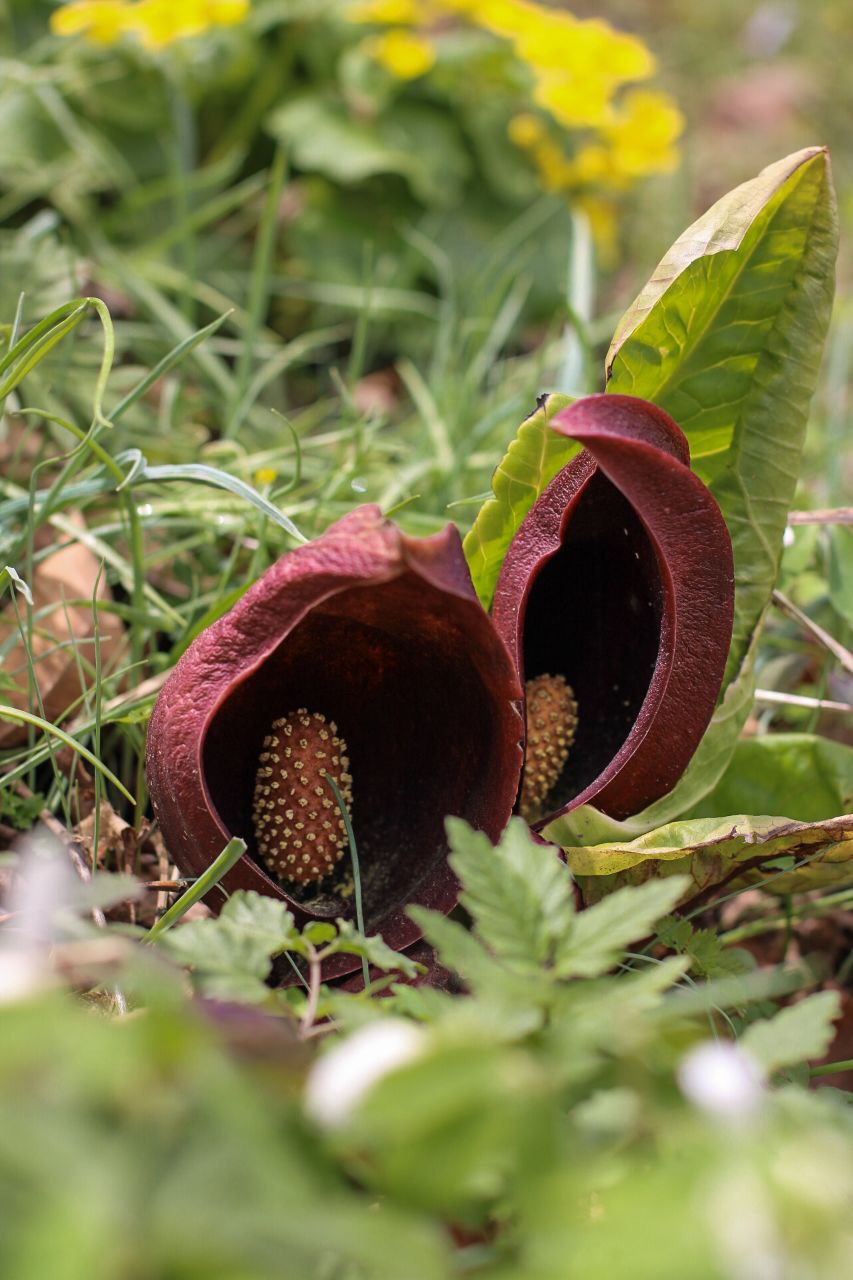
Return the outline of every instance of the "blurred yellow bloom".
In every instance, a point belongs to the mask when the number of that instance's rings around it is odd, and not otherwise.
[[[148,49],[159,49],[183,38],[200,34],[216,26],[234,25],[248,17],[251,0],[136,0],[135,4],[127,0],[74,0],[56,10],[51,18],[51,28],[56,34],[65,35],[81,34],[98,43],[112,43],[124,34],[135,34]]]
[[[485,29],[505,37],[520,35],[545,13],[538,5],[522,0],[461,0],[454,7],[463,12],[474,22]]]
[[[528,112],[523,112],[514,116],[509,122],[507,132],[512,142],[523,148],[530,148],[545,136],[545,127],[540,117]]]
[[[429,39],[402,29],[392,29],[382,35],[366,40],[363,46],[370,55],[393,75],[402,80],[414,79],[426,73],[434,64],[436,55],[434,46]]]
[[[611,165],[611,157],[608,149],[597,143],[589,143],[579,148],[572,160],[573,177],[576,185],[589,186],[602,182],[608,177]]]
[[[254,478],[255,484],[259,487],[261,487],[273,484],[276,479],[278,474],[276,470],[272,468],[267,467],[261,468],[255,471]]]
[[[135,7],[132,30],[136,32],[146,48],[155,50],[165,47],[179,39],[200,34],[209,26],[204,13],[205,5],[197,0],[185,0],[180,5],[171,0],[139,0]]]
[[[565,190],[572,185],[573,175],[572,165],[562,148],[553,140],[545,138],[538,142],[531,151],[538,170],[543,189],[550,192],[556,192]]]
[[[625,94],[612,121],[601,130],[610,147],[613,167],[628,177],[639,177],[650,173],[671,171],[677,163],[678,156],[676,144],[684,128],[684,117],[670,97],[664,92],[638,89]]]
[[[365,0],[350,7],[347,12],[347,19],[357,23],[371,23],[393,25],[408,25],[415,24],[423,18],[424,5],[417,3],[417,0]]]
[[[122,0],[76,0],[76,2],[64,4],[50,15],[50,28],[56,35],[67,36],[83,34],[96,43],[109,44],[117,40],[123,31],[126,20],[126,7]]]
[[[612,91],[611,84],[590,74],[566,76],[546,74],[538,78],[534,91],[534,100],[551,114],[558,123],[567,128],[600,126],[609,116]]]

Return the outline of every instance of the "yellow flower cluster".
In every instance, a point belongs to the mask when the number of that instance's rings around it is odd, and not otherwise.
[[[473,24],[509,42],[516,56],[525,63],[533,77],[532,108],[515,115],[509,126],[510,139],[529,153],[545,190],[572,193],[575,200],[584,201],[602,240],[606,240],[613,228],[613,196],[646,174],[669,171],[677,164],[677,145],[684,119],[670,96],[660,91],[624,88],[628,84],[648,78],[655,70],[654,59],[643,42],[597,19],[580,19],[532,0],[359,0],[347,11],[351,21],[387,26],[386,33],[366,40],[365,49],[395,75],[404,80],[428,71],[437,57],[433,34],[453,18]],[[566,132],[582,135],[571,152],[566,149]]]
[[[403,80],[415,79],[427,72],[435,62],[436,52],[432,42],[419,34],[399,28],[393,28],[378,36],[367,40],[362,44],[366,52],[398,79]]]
[[[110,45],[126,34],[135,35],[147,49],[157,50],[184,38],[201,34],[214,27],[236,25],[248,16],[251,0],[73,0],[60,6],[51,16],[51,28],[54,33],[63,36],[83,35],[92,42]]]

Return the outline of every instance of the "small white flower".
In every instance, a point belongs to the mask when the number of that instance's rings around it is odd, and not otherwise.
[[[762,1100],[763,1084],[761,1068],[751,1058],[734,1044],[706,1042],[692,1049],[683,1059],[678,1069],[678,1081],[684,1095],[698,1107],[714,1116],[725,1119],[741,1119],[758,1110]]]
[[[388,1074],[419,1056],[425,1044],[425,1032],[413,1023],[400,1019],[387,1018],[371,1022],[349,1036],[315,1063],[308,1076],[305,1093],[305,1106],[309,1115],[322,1127],[335,1128],[342,1124],[372,1087]]]
[[[43,829],[38,828],[15,843],[19,861],[7,903],[9,919],[0,931],[0,1004],[28,998],[38,993],[51,979],[50,946],[61,935],[57,917],[73,891],[76,882],[65,855],[53,837]]]

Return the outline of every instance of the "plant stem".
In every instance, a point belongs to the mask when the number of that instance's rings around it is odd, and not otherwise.
[[[820,1065],[809,1069],[809,1074],[810,1078],[815,1078],[835,1074],[840,1072],[853,1071],[853,1059],[848,1059]]]
[[[313,1027],[317,1012],[321,982],[321,963],[319,955],[316,949],[311,943],[304,939],[307,950],[307,957],[309,966],[308,985],[308,994],[305,1008],[300,1023],[300,1035],[305,1038]]]

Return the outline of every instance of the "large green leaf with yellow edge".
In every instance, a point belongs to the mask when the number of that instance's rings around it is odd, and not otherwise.
[[[712,791],[722,777],[753,702],[754,654],[761,623],[776,581],[787,515],[794,497],[811,396],[815,387],[832,304],[837,235],[835,202],[826,150],[812,147],[769,166],[758,177],[728,193],[677,240],[620,323],[607,359],[608,390],[650,399],[672,415],[688,436],[695,469],[706,479],[720,505],[733,541],[736,587],[733,639],[719,705],[693,761],[674,790],[643,812],[617,824],[588,806],[569,815],[546,834],[566,844],[600,844],[603,839],[629,839],[679,818]]]
[[[587,902],[594,902],[626,884],[639,884],[653,877],[686,874],[692,882],[684,900],[721,885],[734,886],[758,885],[774,892],[787,893],[837,884],[842,880],[853,881],[853,814],[811,823],[796,822],[784,817],[729,816],[675,822],[627,842],[565,848],[567,860]]]
[[[578,445],[550,428],[550,420],[573,401],[566,395],[551,394],[543,398],[537,408],[522,424],[495,472],[492,481],[493,497],[485,501],[465,539],[463,545],[474,585],[484,606],[489,607],[503,560],[514,535],[536,500],[548,484],[579,450]]]
[[[676,241],[619,325],[607,359],[608,390],[648,398],[672,415],[688,436],[694,468],[710,483],[732,534],[737,578],[734,634],[726,684],[740,666],[776,579],[784,529],[796,486],[810,399],[815,387],[832,304],[837,237],[836,213],[827,152],[811,147],[775,163],[722,198]]]

